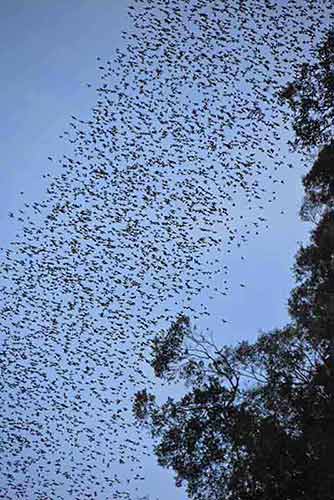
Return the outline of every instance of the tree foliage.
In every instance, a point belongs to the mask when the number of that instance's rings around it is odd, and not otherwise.
[[[333,106],[334,96],[334,31],[329,31],[326,36],[317,53],[317,60],[312,63],[304,63],[299,66],[294,82],[290,82],[281,92],[281,98],[287,102],[291,109],[294,118],[293,127],[295,134],[295,147],[299,146],[309,148],[315,145],[326,145],[332,140],[333,134],[333,128],[334,110]]]
[[[333,408],[333,398],[327,387],[330,378],[326,370],[326,351],[320,347],[314,348],[313,343],[301,337],[294,326],[290,325],[284,329],[262,334],[254,344],[243,342],[232,348],[227,346],[218,349],[213,340],[189,331],[185,338],[185,353],[178,374],[182,373],[189,390],[178,402],[169,397],[163,405],[153,404],[151,399],[137,395],[134,408],[137,419],[146,422],[158,443],[155,450],[160,465],[171,468],[175,471],[177,484],[187,483],[189,497],[200,500],[211,497],[217,499],[306,499],[329,499],[332,492],[323,485],[332,484],[325,467],[330,452],[333,457],[333,443],[328,440],[328,433],[332,423],[330,419]],[[161,353],[153,352],[152,365],[166,366],[166,358]],[[160,377],[164,380],[164,371],[160,371]]]
[[[310,171],[303,177],[303,183],[305,190],[305,194],[302,206],[300,212],[301,218],[306,221],[318,222],[325,210],[334,208],[334,171],[333,167],[334,157],[334,141],[320,150],[318,157]]]
[[[289,309],[290,313],[296,320],[306,336],[310,338],[316,344],[324,345],[333,339],[334,313],[334,219],[333,211],[327,211],[316,228],[312,233],[311,244],[305,248],[302,246],[297,254],[296,261],[294,268],[296,278],[299,284],[292,292],[289,303]]]

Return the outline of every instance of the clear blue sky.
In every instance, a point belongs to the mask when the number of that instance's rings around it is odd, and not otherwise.
[[[96,56],[112,59],[115,49],[122,46],[121,31],[128,29],[127,0],[56,0],[2,0],[0,7],[1,78],[0,108],[2,113],[2,124],[0,130],[1,157],[0,180],[0,246],[6,249],[19,230],[16,221],[8,216],[9,212],[18,212],[26,202],[44,199],[47,184],[42,176],[54,168],[46,158],[50,155],[66,153],[68,146],[59,137],[66,128],[72,114],[83,119],[90,117],[90,111],[96,100],[94,85],[97,80]],[[250,240],[245,248],[226,257],[224,261],[229,267],[229,278],[232,284],[231,292],[223,301],[206,299],[211,316],[203,326],[210,328],[222,341],[227,343],[246,338],[254,339],[259,330],[266,330],[284,325],[288,319],[286,307],[289,292],[293,284],[291,269],[298,242],[306,237],[307,229],[297,216],[302,197],[301,180],[302,170],[290,170],[285,185],[280,189],[278,202],[265,211],[271,227]],[[185,500],[185,492],[174,487],[172,475],[156,466],[154,457],[144,463],[145,480],[141,491],[161,500]],[[220,318],[222,314],[229,322],[222,328]],[[240,288],[240,282],[247,283],[246,288]],[[93,83],[93,88],[87,88],[86,82]],[[283,206],[285,215],[279,213]],[[0,495],[1,499],[1,475],[0,471]]]

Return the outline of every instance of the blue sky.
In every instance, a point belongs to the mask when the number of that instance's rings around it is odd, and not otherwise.
[[[127,0],[117,1],[99,0],[98,5],[90,1],[75,0],[70,2],[63,0],[55,2],[40,0],[16,0],[1,3],[0,10],[1,65],[2,70],[0,102],[4,120],[0,129],[1,157],[0,182],[0,246],[5,249],[21,230],[15,220],[9,217],[9,212],[17,212],[28,202],[43,200],[46,195],[47,181],[42,177],[48,172],[53,172],[55,168],[47,159],[51,154],[68,152],[68,145],[59,137],[67,127],[72,114],[84,119],[89,117],[96,98],[95,88],[97,80],[97,57],[112,57],[116,48],[122,46],[121,31],[128,28]],[[152,499],[184,499],[184,491],[175,488],[171,474],[156,465],[153,457],[146,465],[147,480],[142,493],[149,493]],[[87,88],[87,83],[92,84],[91,88]],[[32,493],[31,500],[36,500]]]
[[[64,141],[59,140],[59,136],[67,126],[71,115],[76,113],[83,117],[88,117],[95,98],[95,91],[86,87],[86,83],[96,81],[97,55],[108,56],[122,43],[120,31],[127,28],[127,1],[113,2],[101,0],[98,9],[89,1],[58,2],[21,0],[11,2],[3,1],[0,8],[1,18],[1,52],[2,76],[1,109],[6,118],[1,127],[2,163],[0,183],[2,191],[1,202],[1,223],[5,224],[7,208],[13,208],[23,201],[18,192],[23,191],[28,199],[39,198],[46,188],[41,175],[48,167],[46,159],[51,153],[64,147]],[[2,242],[9,241],[9,226],[1,235]]]
[[[60,0],[56,2],[37,0],[12,0],[2,2],[0,7],[1,79],[0,103],[3,117],[0,132],[1,156],[0,183],[0,246],[5,249],[20,231],[18,222],[7,214],[11,212],[19,213],[26,203],[46,198],[47,181],[42,176],[56,168],[47,158],[56,154],[60,155],[70,150],[69,145],[59,137],[67,127],[72,115],[85,119],[89,118],[96,99],[94,88],[97,81],[97,56],[112,59],[115,49],[123,46],[121,31],[127,30],[129,25],[126,11],[127,1],[110,1]],[[221,342],[227,343],[246,338],[254,339],[259,330],[266,330],[284,325],[288,319],[286,304],[293,281],[291,269],[298,242],[306,238],[308,227],[297,218],[302,196],[301,177],[304,172],[298,169],[285,172],[286,183],[280,188],[278,199],[266,212],[270,228],[251,238],[245,247],[224,257],[224,264],[229,266],[230,293],[224,300],[205,298],[211,316],[202,326],[211,329]],[[185,492],[174,487],[172,475],[156,466],[154,457],[145,461],[146,479],[141,491],[151,494],[151,500],[180,500],[185,498]],[[222,315],[229,321],[223,328],[220,321]],[[247,283],[246,288],[240,288],[240,283]],[[286,212],[280,215],[281,207]],[[92,83],[89,89],[85,83]],[[216,286],[220,286],[219,277]]]

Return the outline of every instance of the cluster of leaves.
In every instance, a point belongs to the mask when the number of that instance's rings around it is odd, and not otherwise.
[[[304,63],[300,65],[294,82],[287,85],[281,92],[281,98],[288,103],[292,111],[294,119],[293,128],[295,132],[295,147],[300,146],[306,148],[312,148],[315,144],[322,145],[326,145],[332,141],[334,112],[333,106],[334,96],[334,31],[329,31],[317,54],[317,61],[314,63]]]
[[[157,376],[166,381],[184,380],[188,391],[178,402],[169,397],[161,406],[156,403],[153,395],[138,393],[133,406],[137,421],[146,422],[157,444],[155,450],[160,465],[175,470],[177,484],[186,483],[189,497],[197,500],[212,499],[255,500],[329,500],[333,499],[334,479],[334,216],[333,210],[334,144],[332,139],[321,151],[309,174],[304,177],[305,199],[320,215],[320,220],[312,233],[309,246],[302,246],[297,254],[294,269],[297,285],[292,292],[289,302],[290,324],[283,329],[261,334],[255,343],[242,342],[234,347],[216,345],[213,339],[197,333],[185,316],[178,317],[168,332],[158,336],[153,343],[152,366]],[[332,66],[334,58],[334,33],[329,33],[319,53],[319,60],[314,66],[302,65],[297,82],[286,88],[281,95],[289,101],[295,115],[296,142],[306,147],[320,145],[329,132],[334,110]],[[323,122],[318,122],[313,111],[323,111]]]
[[[310,171],[303,178],[303,183],[305,190],[305,194],[300,213],[301,218],[306,221],[318,222],[320,218],[328,208],[334,208],[334,172],[333,168],[334,154],[334,142],[331,142],[330,144],[321,149],[317,159]]]
[[[334,240],[334,215],[332,211],[327,211],[322,218],[319,224],[312,234],[311,240],[311,244],[305,248],[302,246],[297,255],[296,262],[294,268],[296,278],[300,283],[292,292],[289,302],[289,310],[291,315],[297,320],[300,327],[304,328],[307,333],[314,342],[317,343],[332,339],[333,335],[334,317],[334,262],[333,258]]]
[[[164,375],[164,378],[173,379],[175,375],[175,369],[177,365],[184,357],[186,353],[184,347],[184,339],[190,324],[189,318],[184,315],[180,315],[174,323],[170,327],[167,332],[168,333],[163,332],[155,337],[152,342],[154,351],[156,355],[152,363],[152,366],[157,377]]]

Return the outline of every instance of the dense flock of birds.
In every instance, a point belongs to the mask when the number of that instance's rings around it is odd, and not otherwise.
[[[333,1],[278,0],[141,0],[131,3],[132,29],[122,35],[126,38],[125,50],[117,50],[114,60],[98,62],[101,78],[96,105],[88,122],[73,116],[66,136],[71,144],[72,154],[49,160],[60,164],[60,175],[51,176],[45,200],[31,204],[19,217],[22,223],[21,235],[2,254],[0,328],[1,407],[0,498],[8,500],[85,499],[136,499],[143,491],[145,454],[150,452],[146,438],[132,423],[131,400],[134,392],[154,382],[146,363],[151,337],[169,324],[179,311],[197,319],[210,314],[207,304],[195,309],[191,301],[201,293],[227,294],[230,288],[223,256],[234,249],[244,249],[248,238],[258,236],[268,223],[265,215],[268,204],[274,202],[292,164],[286,146],[289,135],[289,112],[279,103],[279,90],[292,76],[300,60],[309,60],[333,18]]]

